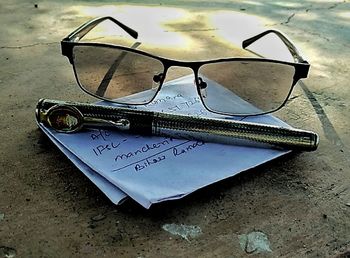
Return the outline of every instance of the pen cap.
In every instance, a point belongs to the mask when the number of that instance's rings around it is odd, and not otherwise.
[[[62,104],[50,103],[53,105],[44,105],[47,104],[46,99],[40,99],[37,104],[35,112],[36,119],[39,123],[43,123],[49,126],[58,132],[70,133],[75,132],[81,129],[83,125],[84,121],[84,117],[82,113],[78,109],[73,106],[66,105]]]

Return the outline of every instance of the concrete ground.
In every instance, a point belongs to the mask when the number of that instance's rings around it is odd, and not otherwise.
[[[350,3],[346,1],[316,0],[260,1],[197,1],[130,1],[123,3],[103,1],[0,1],[0,112],[1,120],[0,163],[1,167],[0,190],[0,257],[249,257],[350,257],[350,169],[349,144],[350,108],[348,102],[350,95],[349,79],[350,65]],[[268,28],[279,29],[288,34],[306,55],[312,65],[310,77],[295,89],[291,102],[276,115],[296,127],[317,131],[321,138],[319,149],[315,152],[292,154],[196,192],[182,200],[158,204],[147,210],[131,201],[115,207],[58,149],[37,129],[34,118],[35,105],[39,98],[91,101],[77,86],[69,63],[60,53],[60,40],[85,20],[109,13],[143,33],[144,49],[163,55],[180,59],[194,59],[227,56],[229,48],[237,51],[231,53],[248,54],[237,50],[240,41],[248,36]],[[202,234],[187,241],[162,229],[163,225],[173,223],[201,227]],[[240,243],[242,235],[259,231],[263,242],[267,237],[270,251],[258,255],[259,249]],[[95,37],[104,40],[102,36],[98,30]]]

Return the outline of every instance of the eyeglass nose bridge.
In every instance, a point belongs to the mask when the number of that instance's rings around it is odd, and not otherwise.
[[[161,79],[160,83],[161,83],[162,86],[164,82],[168,75],[169,70],[172,68],[188,68],[193,71],[194,79],[194,83],[198,89],[202,89],[206,88],[207,84],[200,76],[199,78],[198,72],[201,65],[200,63],[194,62],[173,61],[171,63],[164,63],[164,69],[163,73],[154,76],[154,79],[158,80]],[[178,78],[182,77],[184,75],[179,75]],[[170,80],[172,79],[171,77]]]

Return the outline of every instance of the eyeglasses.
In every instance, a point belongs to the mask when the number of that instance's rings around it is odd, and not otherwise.
[[[87,33],[100,23],[106,20],[112,21],[136,40],[139,33],[111,17],[100,17],[87,22],[74,31],[61,41],[62,54],[68,58],[73,67],[78,84],[87,93],[101,99],[121,104],[134,105],[148,104],[154,99],[164,84],[167,72],[171,66],[187,67],[193,70],[195,84],[201,100],[206,109],[219,114],[245,116],[265,114],[278,110],[286,103],[294,87],[299,80],[307,77],[310,65],[302,57],[292,42],[281,32],[274,30],[268,30],[258,35],[243,41],[242,45],[244,49],[267,34],[272,33],[278,36],[289,50],[295,62],[288,62],[258,57],[242,58],[238,57],[200,61],[181,61],[164,58],[136,49],[138,42],[131,47],[97,43],[79,42]],[[219,101],[218,96],[223,97]]]

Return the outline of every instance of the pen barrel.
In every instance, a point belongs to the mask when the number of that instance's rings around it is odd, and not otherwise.
[[[255,123],[230,120],[212,119],[183,116],[175,116],[171,114],[163,114],[159,113],[155,115],[153,126],[153,134],[162,135],[166,135],[178,138],[194,139],[213,142],[228,144],[249,145],[267,147],[278,147],[288,149],[308,151],[312,151],[317,149],[319,138],[316,133],[309,131]]]
[[[297,150],[310,151],[317,149],[319,138],[317,134],[309,131],[270,125],[239,121],[208,118],[202,118],[191,116],[164,113],[138,110],[127,108],[115,107],[73,102],[60,101],[56,100],[40,99],[37,105],[36,112],[36,117],[39,122],[49,125],[47,114],[49,110],[55,107],[70,107],[79,111],[83,118],[84,126],[113,126],[115,121],[128,120],[129,124],[128,131],[143,135],[152,135],[169,136],[175,138],[232,144],[249,145],[265,147],[274,147]],[[90,119],[95,119],[96,123],[89,123]]]

